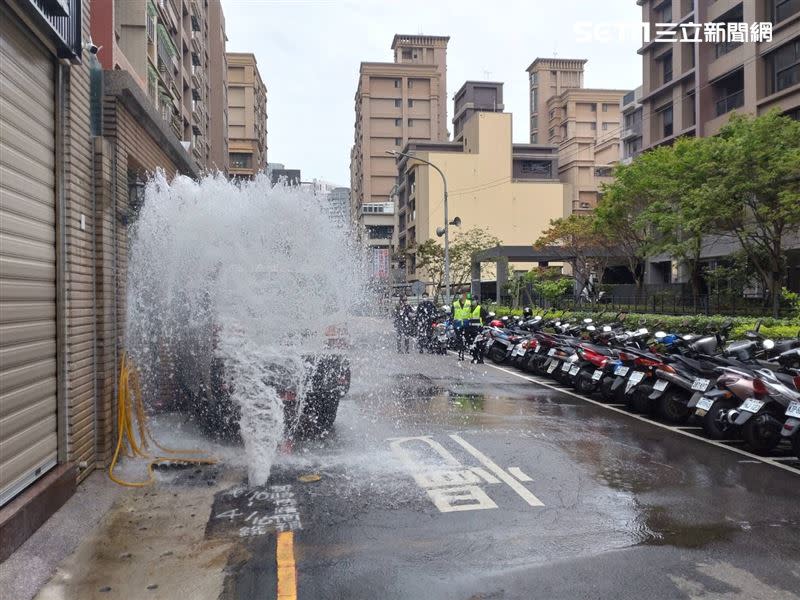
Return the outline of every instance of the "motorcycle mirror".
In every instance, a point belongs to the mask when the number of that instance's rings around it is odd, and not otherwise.
[[[587,328],[588,331],[595,331],[596,329],[597,328],[593,325],[589,325]]]
[[[660,340],[666,337],[666,333],[663,331],[657,331],[655,334],[655,338]]]
[[[606,325],[603,327],[603,331],[605,332],[609,332],[612,331],[612,327],[610,325]]]
[[[589,323],[592,323],[592,319],[590,318],[586,318],[582,321],[587,324]]]
[[[770,350],[774,348],[775,347],[775,343],[773,340],[769,339],[764,339],[766,340],[763,340],[762,344],[765,349]]]
[[[692,339],[693,336],[690,334],[686,334],[682,336],[682,339],[687,341]]]
[[[496,315],[496,313],[494,312],[489,312],[489,317],[495,317]]]

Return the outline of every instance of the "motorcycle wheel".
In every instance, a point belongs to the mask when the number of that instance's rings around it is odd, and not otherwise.
[[[601,381],[599,388],[600,394],[603,401],[610,402],[614,400],[614,397],[611,391],[611,387],[615,378],[612,376],[606,375]]]
[[[758,452],[768,452],[775,448],[780,442],[781,438],[779,429],[770,426],[761,422],[765,419],[765,415],[755,415],[748,420],[744,425],[742,429],[742,434],[745,441],[750,447]]]
[[[667,421],[674,424],[684,422],[688,419],[690,412],[687,405],[688,401],[683,390],[673,389],[662,395],[657,401],[658,414]]]
[[[592,379],[592,372],[584,367],[576,376],[575,381],[575,389],[580,393],[588,395],[591,395],[595,388],[595,383]]]
[[[727,411],[738,406],[738,402],[734,403],[729,401],[719,400],[712,406],[712,410],[708,411],[702,418],[702,426],[705,433],[713,439],[719,440],[733,438],[736,431],[736,426],[729,422],[727,418]]]
[[[493,345],[488,354],[488,358],[498,365],[504,362],[506,353],[505,349],[498,347]]]

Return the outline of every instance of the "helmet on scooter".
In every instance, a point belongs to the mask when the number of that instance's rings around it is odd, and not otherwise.
[[[526,306],[523,310],[523,316],[526,320],[530,318],[532,314],[532,310],[530,307]]]
[[[496,319],[494,320],[493,320],[489,323],[490,327],[495,327],[500,328],[504,327],[504,324],[502,320]]]

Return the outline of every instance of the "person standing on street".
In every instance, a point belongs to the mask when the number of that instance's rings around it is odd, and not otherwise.
[[[474,341],[478,336],[480,329],[486,322],[488,318],[488,310],[482,304],[477,296],[473,298],[474,307],[472,311],[470,325],[469,339],[472,344],[472,363],[483,364],[485,352],[485,341]]]
[[[436,305],[429,299],[428,293],[423,293],[422,298],[416,309],[417,344],[419,353],[423,353],[425,349],[430,346],[430,340],[432,333],[432,327],[437,311]]]
[[[453,302],[453,311],[454,325],[458,339],[458,360],[464,360],[465,340],[465,331],[472,314],[472,302],[466,291],[462,291],[460,297]]]
[[[402,348],[404,343],[406,353],[410,353],[410,336],[413,329],[413,312],[404,295],[400,295],[398,303],[395,307],[394,312],[394,326],[396,331],[397,349],[398,354],[403,352]]]

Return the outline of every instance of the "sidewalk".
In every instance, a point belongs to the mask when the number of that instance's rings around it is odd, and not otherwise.
[[[88,536],[111,507],[115,500],[124,490],[109,480],[105,472],[98,472],[92,474],[77,488],[76,492],[63,507],[59,510],[4,562],[0,564],[0,588],[3,592],[3,598],[18,600],[30,600],[53,574],[57,566]]]

